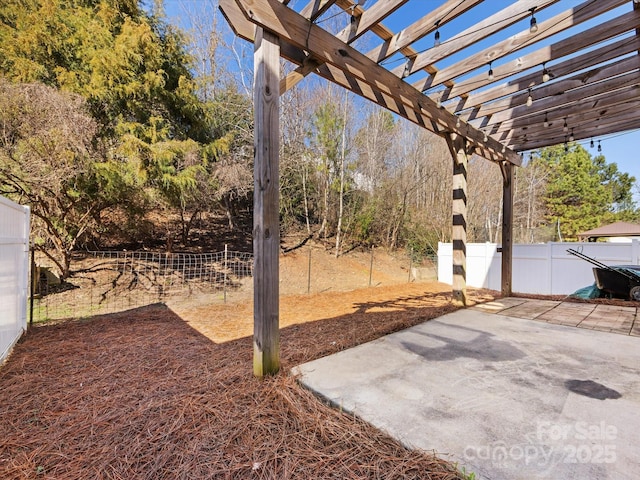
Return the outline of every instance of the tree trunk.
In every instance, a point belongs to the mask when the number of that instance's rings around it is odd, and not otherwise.
[[[225,211],[228,221],[229,230],[233,231],[235,228],[235,217],[233,209],[233,203],[232,203],[229,195],[225,194],[223,197],[223,202],[225,206]]]
[[[308,200],[306,185],[307,175],[307,165],[303,165],[302,178],[303,196],[305,216],[307,231],[308,235],[311,235],[311,231],[309,215]]]
[[[345,95],[343,115],[341,155],[340,174],[340,181],[339,204],[336,238],[335,252],[336,259],[339,255],[341,244],[341,234],[344,206],[344,192],[345,170],[346,144],[347,107],[347,92],[345,89]]]

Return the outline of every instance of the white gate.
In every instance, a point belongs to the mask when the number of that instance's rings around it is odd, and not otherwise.
[[[27,328],[27,311],[29,268],[29,232],[30,212],[28,207],[19,205],[3,197],[0,197],[0,363],[4,360],[17,340]]]

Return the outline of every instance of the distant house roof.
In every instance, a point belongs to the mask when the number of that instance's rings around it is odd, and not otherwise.
[[[597,228],[586,231],[578,234],[579,241],[583,241],[591,239],[596,239],[602,237],[633,237],[637,236],[640,237],[640,225],[626,222],[617,222]]]

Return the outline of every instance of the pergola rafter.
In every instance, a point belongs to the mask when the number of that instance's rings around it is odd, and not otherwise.
[[[220,8],[236,34],[256,44],[255,59],[256,125],[267,118],[273,123],[278,97],[312,72],[339,85],[446,139],[453,158],[454,198],[454,297],[465,303],[466,181],[468,156],[475,153],[500,165],[504,180],[502,289],[505,294],[511,293],[512,180],[514,166],[521,165],[521,151],[640,129],[640,0],[587,0],[561,13],[547,14],[568,2],[561,0],[514,0],[499,11],[495,2],[474,0],[311,0],[298,11],[289,6],[289,0],[219,0]],[[273,191],[261,187],[276,184],[278,158],[274,154],[274,130],[256,127],[256,179],[254,237],[255,262],[262,268],[256,294],[254,346],[259,359],[256,373],[276,370],[273,325],[277,319],[273,299],[278,289],[263,287],[278,262],[263,255],[274,255]],[[342,11],[347,17],[346,27],[334,35],[317,25],[323,17]],[[297,65],[294,71],[279,79],[279,56]],[[403,9],[407,13],[400,28],[394,32],[382,23],[396,24]],[[435,36],[433,46],[424,48],[430,35]],[[440,29],[446,26],[449,37],[442,39]],[[357,42],[367,34],[372,42]],[[269,235],[264,235],[264,226],[270,222]],[[463,22],[471,14],[475,20]],[[358,47],[367,44],[366,52]]]

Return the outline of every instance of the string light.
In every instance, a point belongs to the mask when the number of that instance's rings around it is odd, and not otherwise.
[[[548,115],[545,111],[545,113],[543,125],[546,128],[550,127],[549,126]]]
[[[492,61],[490,61],[489,64],[488,79],[489,81],[493,81],[494,79],[494,72],[492,68]]]
[[[535,19],[534,13],[536,9],[536,7],[534,7],[530,9],[531,14],[530,25],[530,33],[535,33],[538,31],[538,27],[536,17]]]
[[[439,28],[440,20],[438,20],[435,22],[436,32],[435,30],[434,41],[434,47],[438,47],[441,43],[440,39],[440,35]]]
[[[564,144],[564,150],[566,154],[569,150],[568,144],[567,142],[567,138],[565,135]]]
[[[532,105],[533,101],[531,88],[529,88],[528,91],[528,96],[526,102],[527,107],[529,107]]]
[[[590,148],[594,148],[594,141],[592,137],[590,143]]]
[[[597,150],[599,153],[602,152],[601,142],[599,139],[598,143],[598,147]]]
[[[575,137],[574,136],[574,130],[572,127],[571,132],[571,133],[569,137],[569,141],[572,142],[573,142]]]
[[[568,132],[568,128],[567,119],[565,116],[563,128],[563,132]]]
[[[457,116],[456,124],[456,128],[460,128],[461,122],[460,118],[458,117]]]
[[[549,81],[550,79],[550,75],[548,70],[546,67],[546,62],[543,62],[543,69],[542,82],[545,83]]]
[[[405,64],[405,66],[402,74],[402,78],[406,78],[411,72],[411,66],[412,62],[411,59],[408,58]]]

